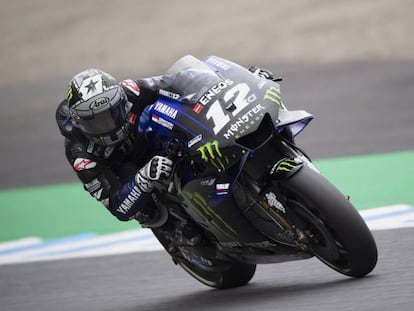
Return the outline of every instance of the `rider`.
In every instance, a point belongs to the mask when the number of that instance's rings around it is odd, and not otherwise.
[[[118,82],[109,74],[97,69],[88,69],[75,75],[70,81],[66,98],[59,105],[56,112],[56,119],[61,132],[65,139],[66,157],[87,191],[98,200],[115,216],[122,221],[135,219],[144,225],[150,226],[157,222],[159,217],[151,193],[156,181],[168,178],[171,174],[173,162],[168,158],[163,156],[150,154],[149,142],[144,135],[138,133],[137,129],[139,118],[145,107],[154,103],[157,99],[161,77],[159,76],[137,80],[128,79]],[[273,79],[273,75],[269,71],[254,67],[249,67],[252,73],[268,79]]]

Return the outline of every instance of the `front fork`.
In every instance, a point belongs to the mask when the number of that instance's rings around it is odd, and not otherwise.
[[[300,222],[294,209],[292,209],[289,203],[290,198],[287,197],[283,187],[284,181],[288,179],[298,172],[305,166],[317,171],[309,158],[298,148],[293,144],[282,139],[277,139],[264,148],[266,150],[256,150],[244,169],[245,173],[241,178],[240,182],[249,188],[256,205],[255,207],[251,206],[249,210],[244,209],[245,214],[264,234],[280,243],[287,244],[303,250],[307,250],[307,240],[306,235],[294,224]],[[264,219],[263,224],[257,221],[258,215]]]

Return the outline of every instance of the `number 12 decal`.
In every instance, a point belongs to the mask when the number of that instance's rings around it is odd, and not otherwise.
[[[229,110],[232,109],[231,113],[234,117],[250,104],[250,103],[256,99],[256,97],[254,94],[248,95],[250,88],[246,83],[241,83],[236,85],[226,92],[223,98],[225,105],[229,104]],[[219,133],[226,125],[230,121],[230,117],[224,110],[219,100],[215,100],[211,105],[206,115],[207,119],[211,119],[214,124],[214,134]]]

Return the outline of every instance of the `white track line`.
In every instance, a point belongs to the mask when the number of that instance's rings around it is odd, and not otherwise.
[[[138,229],[112,234],[97,236],[93,234],[85,234],[67,238],[48,241],[44,241],[36,237],[30,237],[14,241],[0,243],[0,265],[7,264],[75,258],[79,258],[111,255],[162,250],[162,246],[149,229]],[[414,207],[408,205],[401,204],[391,206],[381,207],[360,212],[362,216],[371,230],[384,230],[409,227],[414,227]]]

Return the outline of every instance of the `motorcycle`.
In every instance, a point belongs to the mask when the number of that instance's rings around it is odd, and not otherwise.
[[[154,153],[162,153],[174,160],[175,165],[171,180],[158,183],[152,195],[159,214],[158,221],[147,225],[175,262],[193,277],[205,285],[221,289],[245,285],[253,278],[257,264],[276,263],[310,258],[315,256],[325,264],[338,272],[351,277],[362,277],[374,270],[377,260],[377,247],[371,232],[348,198],[320,174],[304,151],[295,144],[295,138],[314,117],[303,110],[289,111],[281,101],[279,80],[258,77],[236,63],[214,56],[201,60],[189,55],[177,61],[162,77],[158,100],[141,115],[139,131],[151,139]]]

